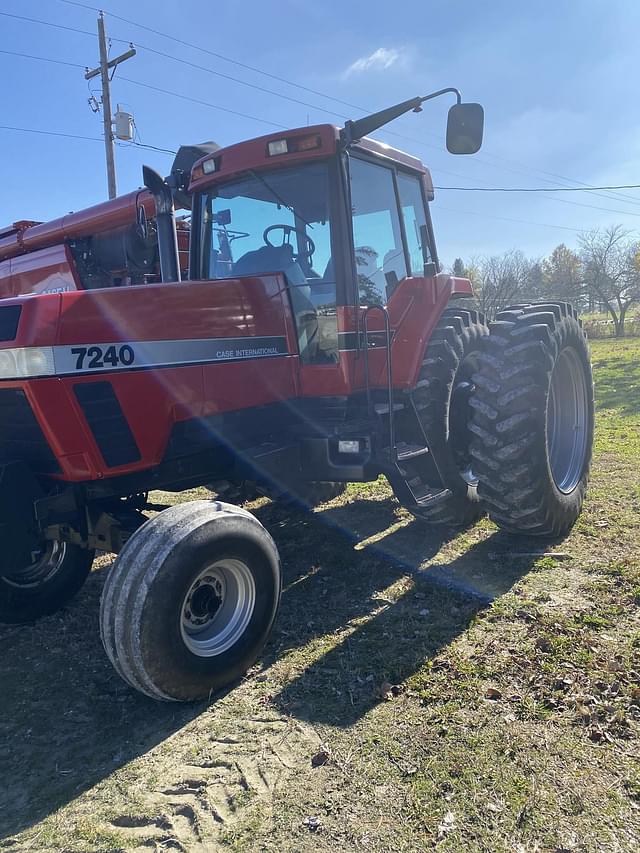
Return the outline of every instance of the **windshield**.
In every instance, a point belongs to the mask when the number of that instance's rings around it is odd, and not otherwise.
[[[202,269],[204,277],[211,279],[231,278],[279,272],[285,275],[298,328],[301,352],[307,360],[337,360],[336,301],[336,282],[332,258],[328,167],[326,163],[314,163],[262,173],[249,171],[238,180],[219,186],[204,194],[202,200]]]
[[[222,278],[275,271],[290,272],[299,284],[300,274],[305,279],[325,279],[331,258],[328,181],[326,164],[311,164],[300,167],[264,173],[250,172],[237,181],[217,187],[213,192],[204,196],[204,269],[208,278]]]

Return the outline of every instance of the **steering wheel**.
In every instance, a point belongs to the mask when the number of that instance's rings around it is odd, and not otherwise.
[[[312,258],[316,248],[312,239],[303,231],[287,224],[275,224],[266,228],[263,233],[263,239],[266,245],[272,248],[278,248],[269,241],[269,234],[273,231],[279,229],[283,231],[282,242],[280,246],[291,245],[291,234],[294,233],[298,239],[298,246],[302,245],[304,248],[293,254],[295,262],[302,262],[304,266],[310,268],[312,264]]]

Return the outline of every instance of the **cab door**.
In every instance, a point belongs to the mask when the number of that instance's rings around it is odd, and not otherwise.
[[[368,307],[380,306],[388,313],[392,338],[393,379],[395,387],[409,387],[422,358],[426,342],[441,310],[440,301],[447,301],[438,275],[426,195],[423,186],[424,174],[403,167],[399,163],[361,153],[349,157],[349,182],[355,280],[354,309],[344,320],[354,330],[361,329],[356,338],[358,348],[351,362],[350,383],[354,391],[364,386],[364,357],[363,316]],[[383,312],[368,310],[367,327],[374,332],[368,336],[369,373],[371,385],[385,385],[387,359]]]

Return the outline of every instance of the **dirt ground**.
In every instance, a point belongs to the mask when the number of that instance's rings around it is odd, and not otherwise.
[[[111,669],[98,637],[98,602],[111,557],[98,558],[86,586],[67,609],[34,625],[0,628],[0,851],[194,851],[426,851],[634,851],[640,848],[640,488],[640,340],[596,342],[593,351],[598,397],[598,435],[592,485],[583,515],[568,540],[549,546],[504,536],[486,519],[464,531],[431,532],[399,508],[383,483],[350,487],[346,495],[307,514],[286,511],[263,500],[249,506],[274,535],[282,556],[285,585],[280,616],[263,658],[241,683],[211,703],[188,706],[155,703],[130,690]]]

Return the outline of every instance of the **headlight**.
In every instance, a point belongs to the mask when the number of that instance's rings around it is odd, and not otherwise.
[[[15,356],[15,350],[9,349],[0,350],[0,378],[6,379],[11,378],[15,378],[17,373],[17,368]]]
[[[17,364],[19,375],[26,377],[41,376],[51,375],[55,373],[53,350],[51,347],[28,347],[18,350]]]
[[[0,350],[0,379],[10,379],[31,378],[39,376],[49,376],[55,374],[53,347],[25,347]]]

